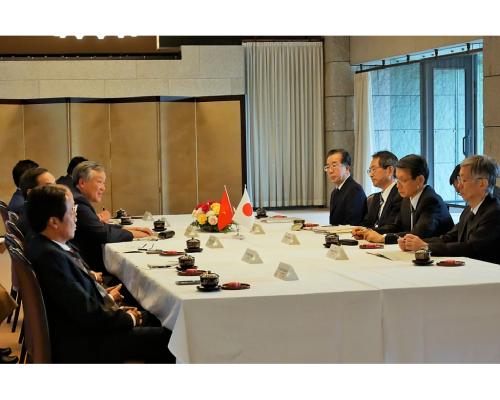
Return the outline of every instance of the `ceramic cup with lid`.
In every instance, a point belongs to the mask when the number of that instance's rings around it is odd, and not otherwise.
[[[268,214],[266,214],[266,210],[263,208],[261,207],[257,209],[257,216],[260,217],[264,217]]]
[[[154,229],[160,230],[158,229],[164,229],[165,227],[165,222],[161,220],[156,220],[158,221],[154,221]]]
[[[332,233],[331,233],[325,236],[325,243],[330,245],[332,244],[339,245],[340,243],[338,234]]]
[[[119,209],[121,210],[117,210],[116,213],[116,218],[120,218],[127,215],[126,211],[121,208]]]
[[[123,216],[119,219],[121,219],[121,223],[130,224],[131,222],[131,217],[129,216]]]
[[[201,275],[200,278],[200,283],[202,287],[207,288],[214,288],[218,286],[219,282],[219,275],[210,271],[207,271],[207,272]]]
[[[415,251],[415,260],[423,262],[430,261],[431,257],[431,251],[430,251],[422,249],[420,250]]]
[[[186,254],[178,258],[179,262],[179,265],[182,270],[187,270],[185,269],[193,268],[195,264],[195,259],[193,256],[189,255]]]
[[[200,247],[200,240],[193,238],[186,240],[187,248],[191,250],[192,249],[199,249]]]

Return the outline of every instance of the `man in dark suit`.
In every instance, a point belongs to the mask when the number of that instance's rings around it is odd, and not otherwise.
[[[71,241],[80,251],[83,258],[94,271],[101,272],[105,275],[109,275],[104,266],[102,247],[103,244],[119,242],[130,241],[134,238],[145,237],[153,235],[150,229],[146,228],[130,227],[124,227],[113,224],[102,223],[91,203],[92,202],[100,202],[105,188],[105,183],[106,177],[103,166],[91,161],[86,161],[77,165],[73,171],[73,185],[71,189],[77,209],[78,226],[75,233],[74,237]]]
[[[403,157],[396,165],[396,171],[398,191],[403,199],[400,212],[393,223],[375,228],[364,233],[365,240],[378,243],[395,244],[398,238],[410,233],[423,237],[429,237],[446,233],[454,226],[453,221],[447,207],[440,196],[426,183],[429,175],[429,170],[425,159],[414,154]]]
[[[357,239],[363,239],[363,227],[370,228],[375,228],[379,226],[383,226],[394,222],[397,216],[400,212],[402,200],[396,185],[396,164],[398,161],[397,157],[392,153],[387,151],[380,151],[373,155],[368,173],[374,186],[380,188],[381,192],[374,194],[369,210],[359,227],[353,228],[352,235]]]
[[[330,225],[359,225],[365,216],[367,211],[366,196],[362,187],[357,183],[353,179],[350,175],[351,158],[349,153],[343,149],[333,149],[328,153],[326,165],[324,169],[328,174],[330,181],[338,186],[332,192],[330,200]]]
[[[500,201],[492,193],[498,178],[500,170],[496,161],[490,157],[479,155],[474,155],[467,158],[462,162],[458,179],[458,189],[463,199],[469,203],[462,213],[458,224],[453,227],[449,232],[440,236],[421,239],[418,235],[410,234],[397,241],[402,250],[413,250],[426,249],[431,251],[434,256],[445,256],[468,257],[488,262],[500,264],[500,257],[498,250],[500,243]]]
[[[9,210],[19,215],[24,202],[20,188],[20,179],[24,172],[31,168],[36,168],[40,166],[35,162],[27,159],[19,161],[13,169],[12,174],[14,182],[17,188],[10,201],[8,206]]]
[[[70,187],[73,185],[72,176],[73,169],[80,163],[85,161],[89,161],[86,158],[79,156],[72,158],[67,168],[67,174],[68,175],[59,177],[56,182],[57,184],[61,184]]]
[[[40,284],[48,319],[51,343],[52,359],[54,363],[116,363],[131,359],[139,359],[150,362],[174,362],[173,355],[167,350],[170,332],[160,327],[141,327],[142,322],[141,313],[132,307],[112,308],[106,305],[97,283],[84,268],[82,261],[65,242],[73,238],[76,227],[76,207],[71,193],[59,185],[49,185],[32,189],[25,207],[30,225],[35,232],[27,248],[27,255],[31,262]]]
[[[28,170],[22,175],[19,183],[23,199],[26,201],[27,197],[31,190],[38,186],[42,186],[49,183],[55,183],[55,179],[53,175],[46,169],[37,167],[38,168],[32,168]],[[19,229],[26,239],[28,235],[30,228],[26,215],[25,205],[24,204],[20,211],[18,220],[15,224]]]

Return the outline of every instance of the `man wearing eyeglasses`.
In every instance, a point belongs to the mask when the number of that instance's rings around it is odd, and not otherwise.
[[[345,149],[333,149],[328,153],[327,160],[327,164],[324,168],[331,182],[337,185],[337,188],[332,191],[330,202],[330,225],[351,225],[355,226],[360,224],[367,212],[366,196],[363,189],[350,175],[351,156]]]
[[[498,264],[500,263],[500,257],[498,253],[498,248],[500,244],[500,200],[492,194],[500,172],[497,162],[490,157],[479,155],[474,155],[465,159],[460,165],[457,188],[460,194],[469,204],[462,213],[458,224],[445,234],[427,239],[423,236],[419,236],[415,234],[408,234],[403,238],[398,240],[398,244],[403,251],[425,249],[431,251],[434,256],[444,256],[467,257]]]
[[[400,211],[402,199],[398,191],[396,183],[396,164],[398,160],[394,154],[388,151],[381,151],[374,154],[369,168],[367,172],[371,179],[374,186],[380,188],[381,192],[374,194],[369,210],[359,227],[354,228],[352,232],[353,236],[357,239],[363,239],[362,231],[365,229],[361,227],[374,228],[388,224],[393,223]]]
[[[401,211],[394,223],[381,226],[364,232],[364,239],[373,242],[392,244],[396,244],[398,238],[410,233],[422,237],[431,237],[444,234],[455,226],[447,207],[442,199],[427,182],[429,171],[426,160],[420,156],[412,154],[402,158],[396,165],[397,188],[402,198]]]

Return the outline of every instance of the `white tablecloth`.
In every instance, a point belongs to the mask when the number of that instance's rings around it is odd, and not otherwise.
[[[327,249],[323,245],[325,236],[308,231],[294,231],[301,245],[286,245],[281,243],[284,233],[290,231],[292,223],[262,224],[266,235],[252,235],[242,227],[246,240],[234,240],[231,233],[227,235],[215,233],[225,248],[212,250],[204,245],[211,233],[199,232],[203,252],[194,254],[198,268],[219,273],[220,284],[235,281],[251,284],[251,289],[238,291],[199,292],[195,286],[177,286],[174,281],[192,278],[178,277],[175,269],[149,269],[146,264],[176,259],[171,257],[123,252],[144,245],[165,250],[184,250],[187,238],[182,235],[193,218],[186,216],[166,216],[176,234],[172,239],[155,242],[132,242],[105,245],[105,260],[108,270],[119,277],[143,307],[158,317],[165,327],[173,331],[169,347],[180,363],[463,363],[500,362],[500,266],[463,258],[467,265],[462,267],[417,267],[410,260],[413,255],[407,254],[407,261],[391,261],[368,254],[357,247],[343,246],[350,260],[342,261],[326,258]],[[292,265],[298,276],[299,281],[283,281],[273,277],[280,261]],[[263,260],[263,264],[249,264],[241,261],[246,248],[256,250]],[[136,226],[152,226],[152,222],[133,220]],[[397,244],[378,251],[398,251]]]

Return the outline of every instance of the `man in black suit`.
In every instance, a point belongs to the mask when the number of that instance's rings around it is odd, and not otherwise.
[[[369,168],[367,172],[371,179],[374,186],[380,188],[381,192],[376,193],[373,197],[369,210],[359,227],[353,228],[352,235],[357,239],[363,239],[363,227],[370,228],[374,228],[395,222],[396,217],[400,212],[402,200],[396,185],[396,164],[398,161],[397,157],[392,153],[387,151],[381,151],[374,154]]]
[[[78,226],[71,242],[80,250],[83,258],[94,271],[101,272],[105,275],[109,275],[104,266],[102,247],[103,244],[119,242],[130,241],[134,238],[145,237],[153,235],[150,229],[146,228],[130,227],[124,227],[113,224],[102,223],[91,202],[100,202],[105,188],[105,183],[106,177],[103,166],[91,161],[86,161],[77,165],[73,171],[73,185],[71,189],[77,209]]]
[[[55,178],[47,169],[38,167],[29,169],[22,175],[19,183],[23,199],[26,201],[27,197],[31,190],[38,186],[42,186],[49,183],[55,184]],[[15,224],[24,236],[26,240],[30,227],[26,215],[25,205],[24,204],[20,211],[18,220]]]
[[[131,359],[139,359],[150,362],[173,362],[173,357],[167,349],[170,332],[160,327],[141,327],[142,321],[140,312],[134,307],[112,308],[106,305],[97,283],[84,268],[82,261],[66,242],[73,238],[76,227],[76,207],[71,193],[59,185],[46,185],[32,190],[26,204],[28,221],[35,233],[28,246],[27,253],[40,284],[48,319],[51,343],[52,361],[56,363],[116,363]]]
[[[410,233],[423,237],[429,237],[443,234],[449,231],[454,225],[453,221],[447,207],[440,196],[426,183],[429,175],[429,170],[425,159],[417,155],[412,154],[402,158],[396,165],[396,171],[398,191],[403,199],[400,212],[393,223],[378,227],[364,232],[364,239],[373,242],[395,244],[398,238]]]
[[[20,188],[20,179],[24,172],[31,168],[36,168],[40,166],[37,163],[31,160],[26,159],[19,161],[13,169],[12,174],[14,182],[17,188],[10,201],[8,206],[9,210],[19,215],[22,207],[24,203],[24,200]]]
[[[353,179],[350,175],[351,157],[349,153],[343,149],[333,149],[328,153],[326,165],[324,169],[328,174],[330,181],[338,186],[332,192],[330,202],[330,225],[359,225],[365,216],[367,211],[366,196],[362,187],[357,183]]]
[[[458,179],[458,189],[463,199],[469,203],[462,213],[458,224],[443,236],[420,239],[419,235],[409,234],[397,241],[403,251],[425,249],[430,250],[434,256],[445,256],[468,257],[492,263],[500,264],[500,257],[498,250],[500,243],[500,200],[492,194],[500,172],[497,162],[490,157],[479,155],[474,155],[467,158],[462,162]]]
[[[56,182],[57,184],[61,184],[70,187],[73,185],[72,176],[73,169],[80,163],[85,161],[89,161],[86,158],[79,156],[72,158],[67,168],[67,174],[68,175],[59,177]]]

